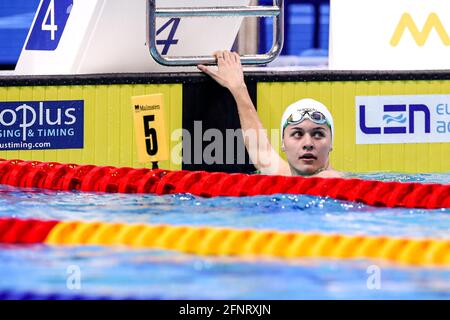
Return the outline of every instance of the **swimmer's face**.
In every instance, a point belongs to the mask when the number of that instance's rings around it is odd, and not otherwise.
[[[319,125],[307,119],[298,124],[289,125],[284,129],[282,148],[286,154],[289,165],[293,174],[300,175],[311,175],[321,169],[327,169],[329,165],[329,154],[332,149],[331,130],[327,125]]]

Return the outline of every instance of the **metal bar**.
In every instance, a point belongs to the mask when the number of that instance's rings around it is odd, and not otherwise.
[[[200,64],[210,65],[218,63],[213,56],[162,56],[157,49],[156,42],[156,18],[159,17],[158,13],[163,13],[168,8],[162,9],[156,9],[156,0],[147,0],[147,41],[150,53],[154,60],[160,64],[166,66],[194,66]],[[270,63],[279,55],[282,49],[284,41],[284,0],[274,0],[274,6],[269,8],[265,13],[274,13],[272,8],[277,8],[277,14],[272,15],[274,20],[273,39],[273,44],[271,50],[265,54],[247,55],[241,56],[241,63],[244,65],[257,65]],[[212,8],[183,8],[179,9],[170,9],[171,14],[163,17],[178,17],[177,10],[183,14],[187,13],[186,9],[192,9],[202,13],[196,17],[203,16],[211,16],[206,14]],[[226,10],[230,8],[233,9],[233,16],[248,16],[248,13],[256,12],[261,13],[258,9],[246,10],[250,7],[240,7],[243,11],[239,12],[239,7],[225,7],[223,13],[231,15],[231,11]],[[192,11],[189,10],[190,17],[192,17]],[[212,16],[224,16],[222,14]]]
[[[240,16],[264,16],[268,17],[273,16],[278,16],[280,12],[279,8],[275,6],[267,7],[269,6],[243,6],[241,7],[213,7],[191,8],[162,8],[156,9],[156,17],[197,17]]]

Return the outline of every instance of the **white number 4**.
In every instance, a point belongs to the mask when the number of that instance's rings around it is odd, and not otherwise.
[[[58,27],[55,23],[55,15],[54,0],[50,0],[50,2],[43,20],[41,27],[43,31],[50,31],[51,33],[51,40],[55,40],[55,33],[58,29]],[[47,23],[50,18],[50,22],[49,24]]]

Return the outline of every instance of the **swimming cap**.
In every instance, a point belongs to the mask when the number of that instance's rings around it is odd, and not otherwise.
[[[290,116],[294,113],[301,110],[306,109],[314,109],[320,112],[325,116],[328,121],[330,125],[331,133],[331,140],[333,145],[333,138],[335,133],[333,120],[332,116],[330,112],[326,106],[320,102],[310,98],[306,98],[297,101],[287,107],[282,116],[280,128],[281,128],[281,140],[283,140],[284,126]]]

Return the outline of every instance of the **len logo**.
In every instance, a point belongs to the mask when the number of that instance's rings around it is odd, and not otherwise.
[[[406,29],[410,29],[409,30],[417,45],[421,47],[424,46],[433,28],[435,29],[441,40],[446,46],[450,46],[450,38],[447,33],[441,21],[436,13],[432,13],[428,16],[426,21],[423,27],[422,31],[420,31],[409,13],[404,13],[401,18],[399,23],[390,41],[390,46],[396,47],[400,41]]]
[[[425,133],[430,133],[431,123],[431,115],[430,110],[425,104],[412,104],[408,105],[404,104],[384,104],[383,109],[384,113],[383,120],[387,124],[382,127],[369,127],[366,123],[366,105],[359,105],[360,119],[359,119],[361,131],[365,134],[382,134],[382,128],[384,134],[415,134],[415,114],[419,112],[423,114],[424,122],[424,127]],[[406,124],[407,120],[404,113],[408,112],[408,126],[387,126],[392,122],[396,122],[402,124]],[[397,113],[402,112],[398,117],[388,113]]]

